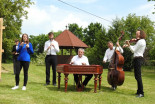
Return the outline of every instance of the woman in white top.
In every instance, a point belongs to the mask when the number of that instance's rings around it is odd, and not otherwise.
[[[134,57],[133,61],[134,67],[134,72],[135,78],[137,81],[138,88],[136,93],[137,97],[144,97],[143,86],[141,75],[141,66],[143,62],[143,55],[146,47],[146,43],[145,39],[146,35],[144,31],[140,30],[139,29],[136,33],[136,39],[138,40],[136,44],[134,46],[130,45],[130,42],[128,41],[126,41],[127,45],[131,51],[133,53],[134,53],[133,57]]]

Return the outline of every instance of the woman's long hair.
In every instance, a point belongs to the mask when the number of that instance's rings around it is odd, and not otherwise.
[[[29,38],[27,34],[24,34],[23,34],[21,39],[21,43],[24,42],[23,37],[25,35],[27,36],[26,44],[29,44]]]

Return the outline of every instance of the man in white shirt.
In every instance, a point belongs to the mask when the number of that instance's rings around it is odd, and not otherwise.
[[[109,62],[110,62],[115,50],[115,47],[114,47],[112,42],[110,40],[108,43],[108,48],[105,53],[105,55],[103,59],[103,63],[104,63],[103,67],[105,68],[109,68]],[[119,42],[117,42],[116,45],[117,46],[116,49],[117,50],[121,53],[123,53],[123,50],[119,44]],[[114,91],[117,87],[118,86],[112,85],[112,89],[114,89]],[[110,71],[111,70],[108,70],[108,74]]]
[[[53,85],[56,86],[56,73],[57,59],[57,54],[55,53],[59,52],[59,46],[58,42],[54,40],[54,35],[51,31],[50,33],[48,33],[49,40],[45,42],[44,51],[45,53],[46,51],[46,56],[45,60],[46,66],[46,84],[44,85],[49,85],[50,83],[50,65],[52,65],[53,77]]]
[[[105,53],[105,55],[103,59],[103,63],[110,62],[112,56],[114,52],[115,48],[113,45],[113,44],[110,40],[108,43],[108,48]],[[116,43],[117,47],[116,49],[119,51],[121,52],[119,53],[123,53],[123,50],[119,44],[119,42]]]
[[[126,47],[130,47],[128,48],[130,49],[132,53],[134,53],[133,57],[134,57],[133,61],[134,71],[135,78],[137,81],[138,88],[136,94],[137,96],[135,97],[144,97],[143,86],[141,74],[141,68],[143,61],[143,55],[146,47],[146,43],[145,39],[146,35],[144,31],[140,30],[139,29],[136,33],[136,39],[138,40],[136,44],[133,46],[130,45],[129,41],[126,41],[127,45]]]
[[[74,56],[71,60],[70,64],[75,65],[89,65],[88,59],[85,55],[84,57],[84,49],[80,48],[78,50],[78,55]],[[84,76],[86,76],[86,77],[82,84],[82,86],[80,85],[77,87],[82,87],[86,86],[89,81],[92,77],[94,75],[90,74],[88,74]],[[74,74],[74,80],[76,83],[77,84],[78,84],[78,80],[79,80],[78,74]]]

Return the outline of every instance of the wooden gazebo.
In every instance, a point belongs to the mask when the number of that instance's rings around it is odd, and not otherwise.
[[[55,40],[59,43],[59,47],[61,50],[61,55],[58,55],[58,64],[68,64],[72,58],[73,57],[72,52],[73,49],[77,50],[79,48],[87,48],[89,47],[76,36],[71,32],[68,30],[64,30],[61,34],[56,37]],[[63,49],[70,49],[70,55],[63,55]]]

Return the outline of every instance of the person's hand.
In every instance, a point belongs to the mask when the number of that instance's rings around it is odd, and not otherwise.
[[[86,65],[86,63],[82,63],[82,65]]]
[[[103,63],[106,63],[104,60]]]
[[[26,44],[26,48],[29,48],[29,44]]]
[[[119,47],[120,46],[118,41],[117,40],[116,45]]]
[[[128,46],[129,48],[130,44],[129,39],[128,41],[127,39],[126,43]]]
[[[22,42],[21,41],[20,46],[23,46],[24,44],[24,42]]]
[[[71,64],[74,64],[74,62],[71,62]]]
[[[55,47],[53,43],[52,43],[49,45]]]
[[[129,46],[126,44],[122,46],[124,47],[122,48],[125,48]]]

